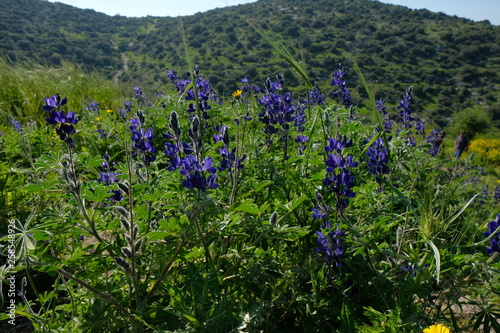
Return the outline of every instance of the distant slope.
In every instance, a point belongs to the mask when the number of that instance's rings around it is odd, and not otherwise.
[[[299,59],[304,59],[312,79],[328,90],[331,74],[340,61],[351,69],[351,58],[358,63],[365,77],[375,91],[378,98],[385,98],[394,105],[408,85],[415,85],[415,110],[426,113],[440,124],[445,124],[452,112],[474,104],[495,105],[499,104],[500,70],[500,28],[485,22],[475,22],[465,19],[366,0],[319,0],[308,2],[300,0],[262,0],[255,3],[224,8],[181,18],[185,29],[192,58],[219,93],[226,96],[237,87],[241,78],[247,77],[260,83],[267,77],[282,72],[290,89],[296,90],[301,82],[286,63],[277,57],[272,49],[248,24],[248,20],[265,21],[283,38]],[[104,14],[40,0],[1,0],[0,5],[0,50],[13,60],[34,59],[42,63],[56,65],[63,61],[75,62],[89,69],[102,71],[109,77],[136,84],[150,84],[162,89],[167,83],[165,68],[172,68],[181,72],[187,70],[178,19],[166,17],[129,18]],[[349,85],[354,91],[353,96],[362,96],[357,102],[363,106],[364,90],[354,72],[349,71]],[[127,71],[123,70],[123,59],[127,59]]]

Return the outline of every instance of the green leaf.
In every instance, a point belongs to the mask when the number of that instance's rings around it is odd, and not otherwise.
[[[97,203],[101,202],[105,202],[107,198],[113,195],[113,194],[109,192],[109,188],[99,185],[92,189],[85,189],[82,194],[82,198],[88,201],[94,202]]]
[[[429,244],[431,247],[434,253],[434,257],[436,262],[436,282],[438,286],[440,281],[440,277],[441,259],[439,250],[436,246],[432,241],[428,241],[427,244]]]
[[[164,239],[172,235],[170,232],[162,231],[154,231],[147,234],[146,233],[146,237],[150,240],[148,241],[155,241],[160,239]]]
[[[306,195],[302,194],[301,196],[294,198],[288,203],[285,206],[289,209],[287,210],[292,211],[294,210],[308,198]]]
[[[228,210],[231,211],[238,211],[245,212],[250,214],[257,215],[260,213],[259,207],[250,199],[249,199],[242,202],[238,202],[232,205]]]
[[[44,191],[44,187],[43,187],[39,185],[34,184],[30,184],[22,188],[29,193],[35,193]]]

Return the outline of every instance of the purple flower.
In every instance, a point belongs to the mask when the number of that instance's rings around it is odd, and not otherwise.
[[[108,185],[109,185],[115,182],[119,182],[120,180],[121,179],[116,177],[120,175],[121,174],[117,173],[111,172],[108,167],[106,171],[107,172],[99,172],[100,176],[101,177],[97,179],[98,182],[102,182],[107,184]]]
[[[387,109],[386,105],[385,104],[386,100],[377,100],[376,102],[376,106],[380,114],[384,117],[383,121],[384,125],[384,129],[386,133],[391,133],[392,131],[392,127],[393,123],[386,109]]]
[[[119,111],[119,114],[121,118],[126,119],[128,115],[128,114],[132,112],[132,103],[128,101],[124,102],[124,108]]]
[[[320,87],[316,85],[315,89],[309,91],[309,101],[311,105],[323,105],[325,99],[322,95],[321,90],[318,88]]]
[[[94,112],[98,113],[100,112],[100,108],[98,103],[94,101],[89,99],[86,109],[91,111]]]
[[[198,105],[191,103],[188,106],[188,112],[195,112],[198,107],[204,119],[209,119],[208,112],[211,108],[208,101],[213,101],[219,104],[221,104],[220,98],[218,97],[212,89],[209,82],[202,77],[198,76],[199,72],[196,66],[194,73],[196,77],[195,81],[197,92]],[[168,70],[167,75],[175,86],[179,94],[185,94],[185,100],[190,100],[195,101],[195,96],[194,91],[192,87],[188,88],[191,84],[192,80],[190,79],[182,79],[178,76],[177,76],[173,70]]]
[[[44,98],[46,105],[43,106],[43,109],[49,113],[49,118],[46,118],[47,123],[53,125],[58,125],[55,130],[59,136],[61,140],[65,141],[70,147],[74,146],[75,140],[69,136],[76,133],[74,126],[78,123],[78,119],[76,118],[76,114],[73,110],[67,114],[63,111],[59,111],[59,108],[67,103],[67,98],[61,99],[57,94],[48,98]]]
[[[48,112],[49,112],[55,109],[57,110],[59,109],[67,103],[67,99],[65,96],[65,98],[61,100],[60,96],[58,94],[54,94],[56,95],[46,98],[44,98],[46,105],[43,106],[43,109]]]
[[[8,117],[9,123],[11,123],[14,127],[14,131],[20,133],[24,132],[23,131],[23,127],[20,122],[15,120],[15,118],[10,115]]]
[[[147,130],[144,130],[143,126],[145,121],[144,117],[141,111],[138,111],[137,114],[138,118],[134,118],[130,120],[131,126],[130,125],[131,138],[133,142],[132,146],[135,150],[134,154],[140,154],[144,163],[147,166],[157,158],[155,156],[157,152],[153,142],[155,136],[151,127]]]
[[[340,211],[347,207],[350,198],[355,197],[355,192],[351,190],[354,186],[354,177],[351,173],[350,169],[355,167],[359,164],[353,160],[353,156],[349,154],[345,157],[343,152],[344,148],[352,146],[352,140],[340,140],[329,138],[327,147],[325,145],[325,152],[330,152],[326,161],[326,175],[323,183],[327,188],[329,192],[335,193],[337,201],[336,208]]]
[[[182,159],[181,164],[180,171],[181,175],[186,176],[186,179],[182,182],[185,188],[189,189],[193,189],[195,188],[205,192],[208,188],[215,189],[219,186],[216,182],[216,169],[212,165],[214,160],[210,157],[206,157],[201,164],[200,164],[195,156],[191,155],[187,155],[186,157]]]
[[[498,203],[500,202],[500,185],[497,185],[495,189],[494,198],[495,202]]]
[[[337,90],[332,93],[334,97],[336,97],[341,105],[347,106],[351,105],[351,95],[349,89],[347,88],[346,75],[345,69],[341,63],[338,64],[338,69],[334,71],[333,76],[331,83],[332,86],[337,86]]]
[[[389,169],[387,165],[389,161],[387,151],[383,139],[376,139],[370,146],[367,150],[367,154],[369,158],[369,162],[368,164],[369,170],[372,174],[381,175],[389,173]]]
[[[492,255],[495,252],[500,252],[500,231],[498,231],[497,230],[500,226],[500,214],[498,214],[496,220],[494,221],[489,222],[488,227],[488,231],[483,234],[487,238],[491,236],[495,231],[497,231],[497,232],[490,240],[490,246],[487,250],[488,254]]]
[[[111,171],[109,165],[109,155],[105,152],[104,157],[105,161],[102,164],[102,166],[105,170],[105,172],[99,172],[100,176],[97,180],[99,182],[104,183],[107,185],[111,185],[112,183],[116,183],[121,180],[116,176],[120,176],[120,174]],[[115,202],[123,200],[123,192],[119,189],[115,189],[110,191],[107,193],[112,193],[112,196],[108,198],[110,201]]]
[[[329,221],[328,225],[321,231],[316,231],[317,239],[317,245],[314,250],[318,253],[325,253],[325,263],[330,264],[334,262],[336,267],[341,267],[344,265],[341,259],[345,258],[345,249],[341,242],[341,238],[346,234],[344,232],[338,229],[339,225],[337,225],[337,230],[324,230],[327,229],[331,229],[331,222]]]

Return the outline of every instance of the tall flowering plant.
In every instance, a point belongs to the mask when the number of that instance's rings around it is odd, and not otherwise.
[[[49,115],[46,121],[48,124],[56,126],[55,131],[59,136],[61,140],[65,142],[69,146],[74,147],[75,142],[71,135],[76,134],[76,130],[73,125],[76,125],[78,122],[77,116],[75,112],[71,110],[68,114],[60,109],[67,103],[67,98],[61,99],[59,95],[56,94],[52,96],[47,98],[43,98],[46,104],[42,107]]]
[[[171,81],[176,87],[177,92],[182,95],[185,94],[185,101],[191,101],[188,106],[188,112],[193,113],[198,110],[202,119],[209,119],[210,117],[208,111],[212,108],[208,101],[212,101],[221,104],[221,100],[220,99],[211,87],[210,83],[200,75],[197,65],[193,71],[194,83],[192,78],[184,79],[178,76],[177,75],[174,70],[168,70],[167,75]]]
[[[328,191],[335,194],[336,200],[336,207],[337,211],[341,212],[349,205],[349,199],[355,197],[355,192],[353,191],[354,183],[354,177],[351,172],[352,168],[357,167],[358,163],[354,161],[353,156],[350,154],[344,157],[344,149],[352,146],[352,140],[348,140],[345,138],[342,140],[331,138],[328,141],[328,145],[324,147],[325,151],[328,155],[326,162],[326,175],[323,183]]]
[[[155,137],[152,128],[145,130],[145,117],[140,109],[137,113],[137,118],[130,119],[130,130],[132,143],[133,153],[135,155],[139,155],[142,162],[147,166],[156,159],[157,150],[154,145],[153,141]]]

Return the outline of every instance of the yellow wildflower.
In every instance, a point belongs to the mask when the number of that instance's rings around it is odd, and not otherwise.
[[[98,121],[100,121],[104,118],[100,117],[94,118]]]
[[[232,95],[235,99],[239,99],[241,97],[242,93],[242,91],[241,90],[237,90],[233,92]]]
[[[114,112],[110,109],[106,110],[107,113],[111,113]]]
[[[500,139],[477,139],[472,141],[468,150],[476,154],[484,161],[490,163],[496,164],[500,164]]]
[[[424,329],[423,333],[450,333],[450,330],[446,327],[442,325],[438,324],[437,325],[433,325],[428,328]]]

